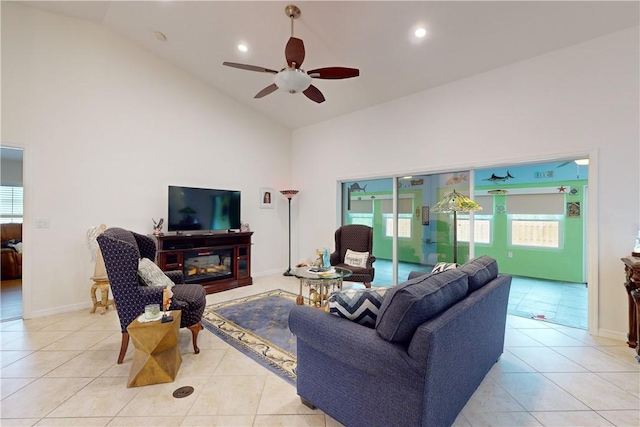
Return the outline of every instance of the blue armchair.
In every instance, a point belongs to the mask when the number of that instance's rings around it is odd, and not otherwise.
[[[154,240],[147,236],[116,227],[105,230],[97,239],[104,259],[106,269],[120,322],[122,334],[121,348],[117,363],[121,365],[128,347],[129,337],[127,326],[140,315],[147,304],[162,304],[163,287],[141,285],[138,278],[138,262],[143,257],[155,261],[156,248]],[[197,342],[198,333],[202,328],[201,319],[206,303],[206,293],[201,285],[195,284],[184,284],[183,272],[179,271],[164,272],[176,284],[172,289],[173,294],[170,310],[182,310],[180,326],[190,329],[192,336],[194,352],[199,353]]]

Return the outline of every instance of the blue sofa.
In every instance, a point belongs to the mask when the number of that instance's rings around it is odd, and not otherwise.
[[[503,352],[507,308],[511,276],[505,275],[498,276],[497,264],[494,259],[484,256],[472,260],[458,268],[432,274],[411,274],[409,280],[390,289],[383,298],[375,329],[307,306],[297,306],[290,312],[289,327],[297,337],[297,393],[308,407],[316,407],[346,426],[450,426],[485,376]],[[425,311],[432,311],[431,317],[422,323]]]

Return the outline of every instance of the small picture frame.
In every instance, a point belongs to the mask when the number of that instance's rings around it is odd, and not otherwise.
[[[422,206],[422,224],[423,226],[427,226],[429,225],[429,221],[430,207],[428,206]]]
[[[567,217],[572,217],[576,218],[580,217],[581,213],[581,211],[580,202],[567,202]]]
[[[273,188],[266,187],[262,187],[259,191],[259,204],[260,208],[265,209],[272,209],[275,207],[273,199],[275,195]]]

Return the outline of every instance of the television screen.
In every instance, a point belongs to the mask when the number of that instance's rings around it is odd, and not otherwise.
[[[168,231],[210,231],[236,229],[240,229],[240,191],[196,188],[175,186],[169,186],[168,197]]]

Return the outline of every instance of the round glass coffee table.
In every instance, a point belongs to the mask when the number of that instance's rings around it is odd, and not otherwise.
[[[299,294],[296,300],[297,305],[304,305],[303,288],[305,286],[309,288],[309,305],[319,308],[326,307],[330,293],[336,290],[340,290],[342,286],[342,280],[352,275],[352,271],[345,268],[336,267],[332,267],[327,271],[314,272],[311,267],[301,267],[294,270],[294,276],[298,278],[300,282],[300,287]]]

